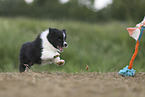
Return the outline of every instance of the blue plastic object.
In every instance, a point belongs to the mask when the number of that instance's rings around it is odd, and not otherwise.
[[[135,70],[132,68],[133,69],[128,69],[128,66],[126,66],[126,67],[119,71],[118,73],[123,76],[133,76],[135,74]]]
[[[142,35],[144,30],[145,30],[145,27],[142,27],[142,28],[138,41],[140,41]]]

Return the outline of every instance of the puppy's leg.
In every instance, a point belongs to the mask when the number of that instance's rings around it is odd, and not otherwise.
[[[21,63],[19,67],[19,69],[20,73],[25,72],[29,72],[31,67],[33,64],[25,64]]]
[[[60,57],[56,57],[58,58],[54,58],[53,63],[58,64],[56,65],[61,66],[65,64],[65,61],[60,59]]]
[[[25,72],[30,72],[31,65],[30,67],[28,64],[24,64],[25,68]]]
[[[56,58],[60,56],[61,55],[57,52],[56,51],[54,58]]]
[[[24,72],[26,68],[23,63],[20,63],[19,68],[20,73]]]

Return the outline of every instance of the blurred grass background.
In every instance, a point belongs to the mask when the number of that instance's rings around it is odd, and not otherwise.
[[[32,70],[37,72],[44,71],[58,71],[71,73],[78,72],[88,72],[85,68],[87,64],[90,68],[89,72],[109,72],[118,71],[129,63],[130,59],[134,52],[135,40],[130,37],[126,29],[127,27],[136,25],[132,22],[127,23],[115,21],[103,23],[92,23],[94,24],[89,23],[76,21],[66,20],[54,20],[38,19],[40,20],[26,18],[22,17],[16,18],[8,18],[0,17],[0,67],[1,71],[5,72],[9,72],[18,71],[19,59],[19,51],[22,44],[28,41],[33,41],[37,36],[40,33],[46,29],[50,28],[49,27],[61,29],[65,28],[67,32],[68,37],[67,40],[68,44],[68,48],[65,48],[63,53],[61,54],[61,58],[65,60],[66,64],[63,66],[59,67],[54,64],[44,65],[46,66],[40,66],[36,65],[32,67]],[[138,72],[145,71],[144,65],[145,61],[144,59],[145,55],[145,50],[144,52],[145,44],[144,34],[141,40],[139,52],[134,62],[134,67],[137,71]]]

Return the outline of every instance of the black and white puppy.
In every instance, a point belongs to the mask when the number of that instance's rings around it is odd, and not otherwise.
[[[58,56],[60,56],[59,52],[63,52],[63,47],[67,47],[66,37],[67,37],[65,29],[61,30],[59,30],[55,28],[49,28],[49,29],[44,31],[40,34],[38,36],[34,41],[25,43],[26,44],[23,44],[20,50],[20,56],[19,54],[20,60],[19,71],[22,72],[27,71],[27,69],[30,69],[33,64],[37,64],[50,63],[54,63],[58,65],[58,66],[63,65],[64,65],[65,61],[60,59],[60,57]]]

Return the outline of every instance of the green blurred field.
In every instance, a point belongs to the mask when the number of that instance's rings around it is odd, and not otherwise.
[[[61,29],[65,28],[67,32],[68,37],[67,40],[69,47],[63,50],[65,51],[61,54],[61,58],[63,58],[66,62],[67,63],[63,66],[59,67],[53,64],[51,64],[43,66],[39,66],[37,65],[33,66],[31,70],[38,72],[44,71],[49,72],[53,72],[57,71],[71,73],[81,72],[109,72],[118,71],[128,64],[133,53],[135,44],[135,40],[130,37],[127,32],[126,28],[130,26],[135,26],[136,23],[130,22],[131,23],[124,22],[120,22],[114,21],[105,23],[96,23],[92,24],[83,22],[67,20],[41,20],[31,19],[19,17],[20,18],[7,18],[1,17],[0,20],[0,70],[4,72],[14,72],[14,71],[18,72],[19,58],[19,50],[22,44],[28,41],[33,41],[37,36],[40,33],[49,27]],[[145,50],[144,52],[145,46],[145,36],[144,34],[141,40],[139,54],[138,54],[134,63],[134,69],[138,72],[140,72],[145,71],[145,59],[144,61],[145,55]],[[88,71],[85,68],[87,64],[90,68],[90,70]]]

